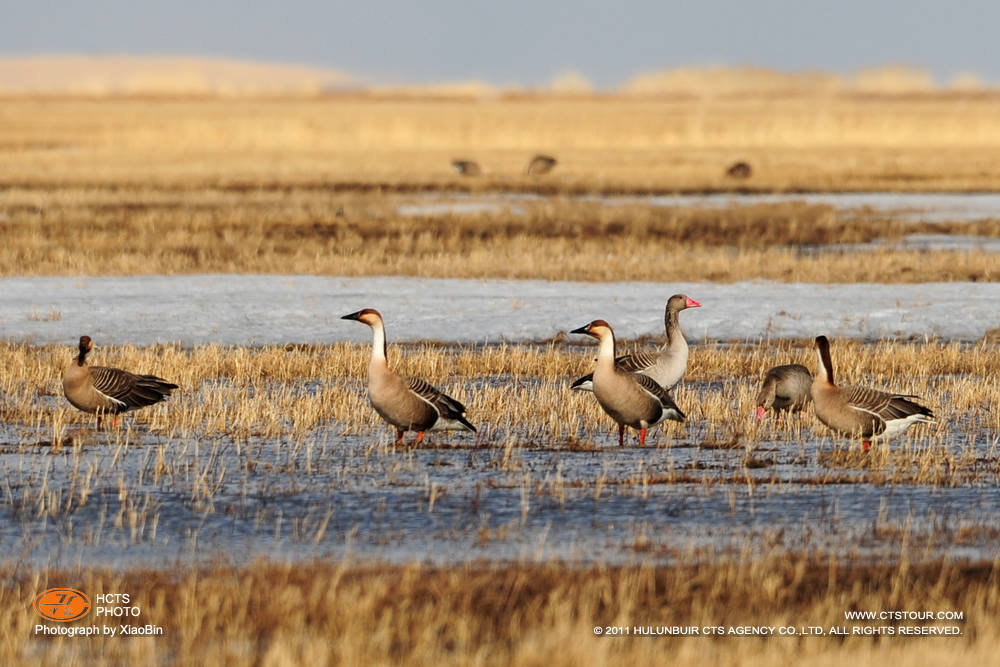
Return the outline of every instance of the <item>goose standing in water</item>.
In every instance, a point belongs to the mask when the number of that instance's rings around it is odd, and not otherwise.
[[[868,450],[872,442],[886,441],[904,432],[914,423],[936,423],[931,410],[910,400],[917,396],[885,392],[865,387],[850,387],[840,388],[835,385],[829,342],[825,336],[818,336],[815,340],[818,358],[818,373],[811,386],[811,395],[815,405],[816,415],[822,423],[841,435],[863,438],[863,449]]]
[[[758,420],[762,419],[767,409],[772,409],[779,413],[783,411],[798,412],[805,408],[811,400],[811,387],[813,379],[807,368],[799,364],[790,364],[772,367],[765,376],[756,400]]]
[[[88,365],[85,359],[94,346],[91,338],[85,335],[80,337],[78,354],[64,371],[63,378],[64,395],[70,403],[81,411],[97,415],[97,429],[102,428],[103,415],[112,415],[112,425],[117,427],[117,415],[160,402],[169,396],[179,386],[153,375],[138,375],[121,369]]]
[[[615,364],[615,340],[613,330],[605,320],[596,320],[583,327],[575,329],[569,333],[584,334],[599,340],[599,350],[593,378],[593,391],[603,410],[619,424],[619,446],[623,446],[625,427],[629,426],[639,430],[640,445],[645,446],[647,429],[665,419],[684,422],[685,416],[675,403],[668,390],[648,376],[622,369]]]
[[[368,370],[368,388],[370,401],[377,413],[397,431],[397,444],[402,443],[404,432],[416,430],[418,443],[423,441],[425,431],[433,430],[464,430],[475,432],[475,428],[465,417],[466,409],[463,404],[441,392],[422,379],[416,378],[402,378],[388,368],[386,357],[386,341],[384,325],[380,314],[376,309],[366,308],[341,318],[359,321],[369,326],[373,333],[372,355]]]
[[[676,386],[682,379],[686,371],[689,355],[689,348],[679,323],[679,312],[688,308],[701,307],[702,304],[685,295],[677,294],[669,298],[665,308],[664,323],[667,340],[665,347],[657,352],[640,351],[619,356],[615,361],[616,365],[623,370],[642,374],[651,377],[656,383],[669,390]],[[585,391],[593,391],[593,373],[580,378],[572,383],[571,389]]]

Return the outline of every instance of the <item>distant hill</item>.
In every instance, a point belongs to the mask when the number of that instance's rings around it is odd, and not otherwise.
[[[945,85],[938,84],[927,69],[899,65],[889,65],[861,70],[851,75],[820,71],[790,72],[751,66],[685,67],[637,74],[623,85],[620,92],[629,95],[685,95],[699,97],[733,97],[751,94],[764,95],[907,94],[923,94],[947,91],[973,92],[985,90],[989,87],[973,74],[964,72]]]
[[[0,94],[49,93],[67,93],[98,96],[113,94],[206,94],[229,95],[262,94],[316,94],[326,90],[350,86],[354,81],[350,75],[336,70],[297,65],[258,63],[224,59],[189,57],[171,57],[47,55],[43,56],[0,58]]]
[[[594,88],[583,75],[570,70],[553,78],[548,85],[526,88],[515,83],[497,85],[484,81],[461,81],[424,83],[362,81],[342,71],[304,65],[248,62],[230,59],[188,56],[72,55],[45,55],[0,58],[0,95],[44,94],[103,95],[314,95],[333,90],[361,90],[376,94],[424,97],[488,98],[509,95],[551,94],[577,96],[594,95]],[[790,72],[750,66],[685,67],[637,73],[613,93],[639,97],[673,96],[702,98],[760,96],[826,96],[848,94],[889,95],[928,94],[948,92],[973,93],[997,90],[971,73],[960,74],[948,83],[937,83],[926,69],[897,65],[865,69],[850,75],[824,71]]]

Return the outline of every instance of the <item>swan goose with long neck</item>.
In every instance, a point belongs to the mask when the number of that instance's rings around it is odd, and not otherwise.
[[[401,443],[405,432],[417,431],[417,442],[422,442],[426,431],[437,430],[465,430],[475,433],[476,429],[465,417],[466,409],[463,404],[440,391],[420,378],[403,378],[389,369],[386,357],[386,338],[383,320],[379,312],[370,307],[342,317],[342,319],[362,322],[371,328],[373,336],[372,354],[368,369],[368,387],[369,399],[376,412],[397,431],[397,444]]]
[[[626,426],[639,430],[639,441],[641,446],[645,445],[647,430],[664,419],[684,421],[685,415],[678,407],[668,391],[648,376],[622,369],[615,364],[615,337],[611,327],[605,320],[595,320],[587,325],[570,332],[590,336],[599,340],[599,349],[593,379],[593,391],[602,409],[619,424],[619,446],[623,446]]]

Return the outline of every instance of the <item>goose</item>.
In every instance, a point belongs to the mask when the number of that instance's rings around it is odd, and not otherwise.
[[[752,167],[748,162],[742,161],[737,161],[727,168],[726,175],[730,177],[743,179],[748,178],[752,175]]]
[[[482,172],[481,168],[477,162],[466,159],[453,159],[451,164],[458,174],[465,176],[479,176]]]
[[[101,428],[103,415],[112,415],[112,425],[117,427],[117,415],[163,401],[179,386],[153,375],[138,375],[121,369],[88,365],[86,358],[94,346],[90,336],[80,336],[78,354],[64,370],[63,379],[64,394],[70,404],[84,412],[97,415],[97,428]]]
[[[667,340],[666,347],[655,353],[644,351],[619,356],[615,361],[616,365],[623,370],[639,373],[649,376],[666,389],[671,389],[679,383],[685,374],[689,355],[689,348],[679,323],[679,312],[688,308],[701,307],[702,304],[683,294],[675,294],[668,299],[665,309],[664,322]],[[573,382],[570,389],[585,391],[593,391],[593,374],[591,373]]]
[[[557,159],[549,155],[541,154],[537,154],[531,159],[526,167],[525,172],[528,175],[541,175],[549,173],[557,165]]]
[[[373,347],[368,372],[368,387],[369,399],[376,412],[397,431],[397,444],[401,444],[405,431],[417,431],[417,443],[423,441],[425,430],[465,430],[476,433],[476,429],[465,417],[466,407],[419,378],[402,378],[388,368],[386,357],[386,335],[382,317],[376,309],[366,308],[344,316],[341,319],[359,321],[370,327],[373,333]]]
[[[850,387],[840,388],[835,385],[829,343],[825,336],[818,336],[815,340],[818,357],[818,373],[811,386],[811,394],[819,420],[837,433],[853,437],[863,437],[863,447],[867,452],[872,442],[880,440],[887,441],[891,438],[904,432],[914,423],[937,423],[931,410],[911,400],[917,396],[886,392],[864,387]]]
[[[599,340],[599,350],[593,378],[593,391],[603,410],[619,424],[619,446],[623,446],[626,425],[638,429],[640,446],[645,446],[647,429],[665,419],[683,422],[686,416],[678,407],[668,391],[648,376],[622,369],[615,364],[615,338],[611,327],[605,320],[595,320],[585,326],[575,329],[569,333],[588,335]]]
[[[790,364],[772,367],[765,376],[756,400],[758,420],[762,419],[767,410],[797,412],[803,409],[811,400],[811,387],[813,379],[809,371],[805,366],[798,364]]]

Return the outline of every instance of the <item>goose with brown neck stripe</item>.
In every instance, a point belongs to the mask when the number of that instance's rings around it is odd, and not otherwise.
[[[463,404],[438,390],[420,378],[402,378],[388,368],[386,356],[386,339],[383,321],[379,312],[371,308],[366,308],[340,318],[362,322],[371,328],[373,333],[372,355],[368,371],[368,386],[370,402],[378,414],[397,430],[397,444],[402,443],[405,431],[417,431],[417,443],[423,441],[425,431],[432,430],[464,430],[475,432],[475,428],[465,417],[466,409]]]
[[[819,420],[840,435],[863,438],[863,446],[866,451],[872,442],[887,441],[917,423],[936,423],[931,410],[911,400],[917,396],[886,392],[864,387],[850,387],[840,388],[835,385],[829,342],[825,336],[818,336],[815,340],[818,359],[818,372],[811,385],[811,394]]]
[[[599,341],[599,351],[593,378],[593,392],[603,410],[619,424],[619,446],[623,446],[625,426],[629,426],[639,430],[640,445],[644,447],[647,429],[665,419],[684,421],[685,415],[678,407],[668,391],[648,376],[621,369],[615,365],[615,338],[611,327],[605,320],[595,320],[585,326],[569,332],[591,336]]]

